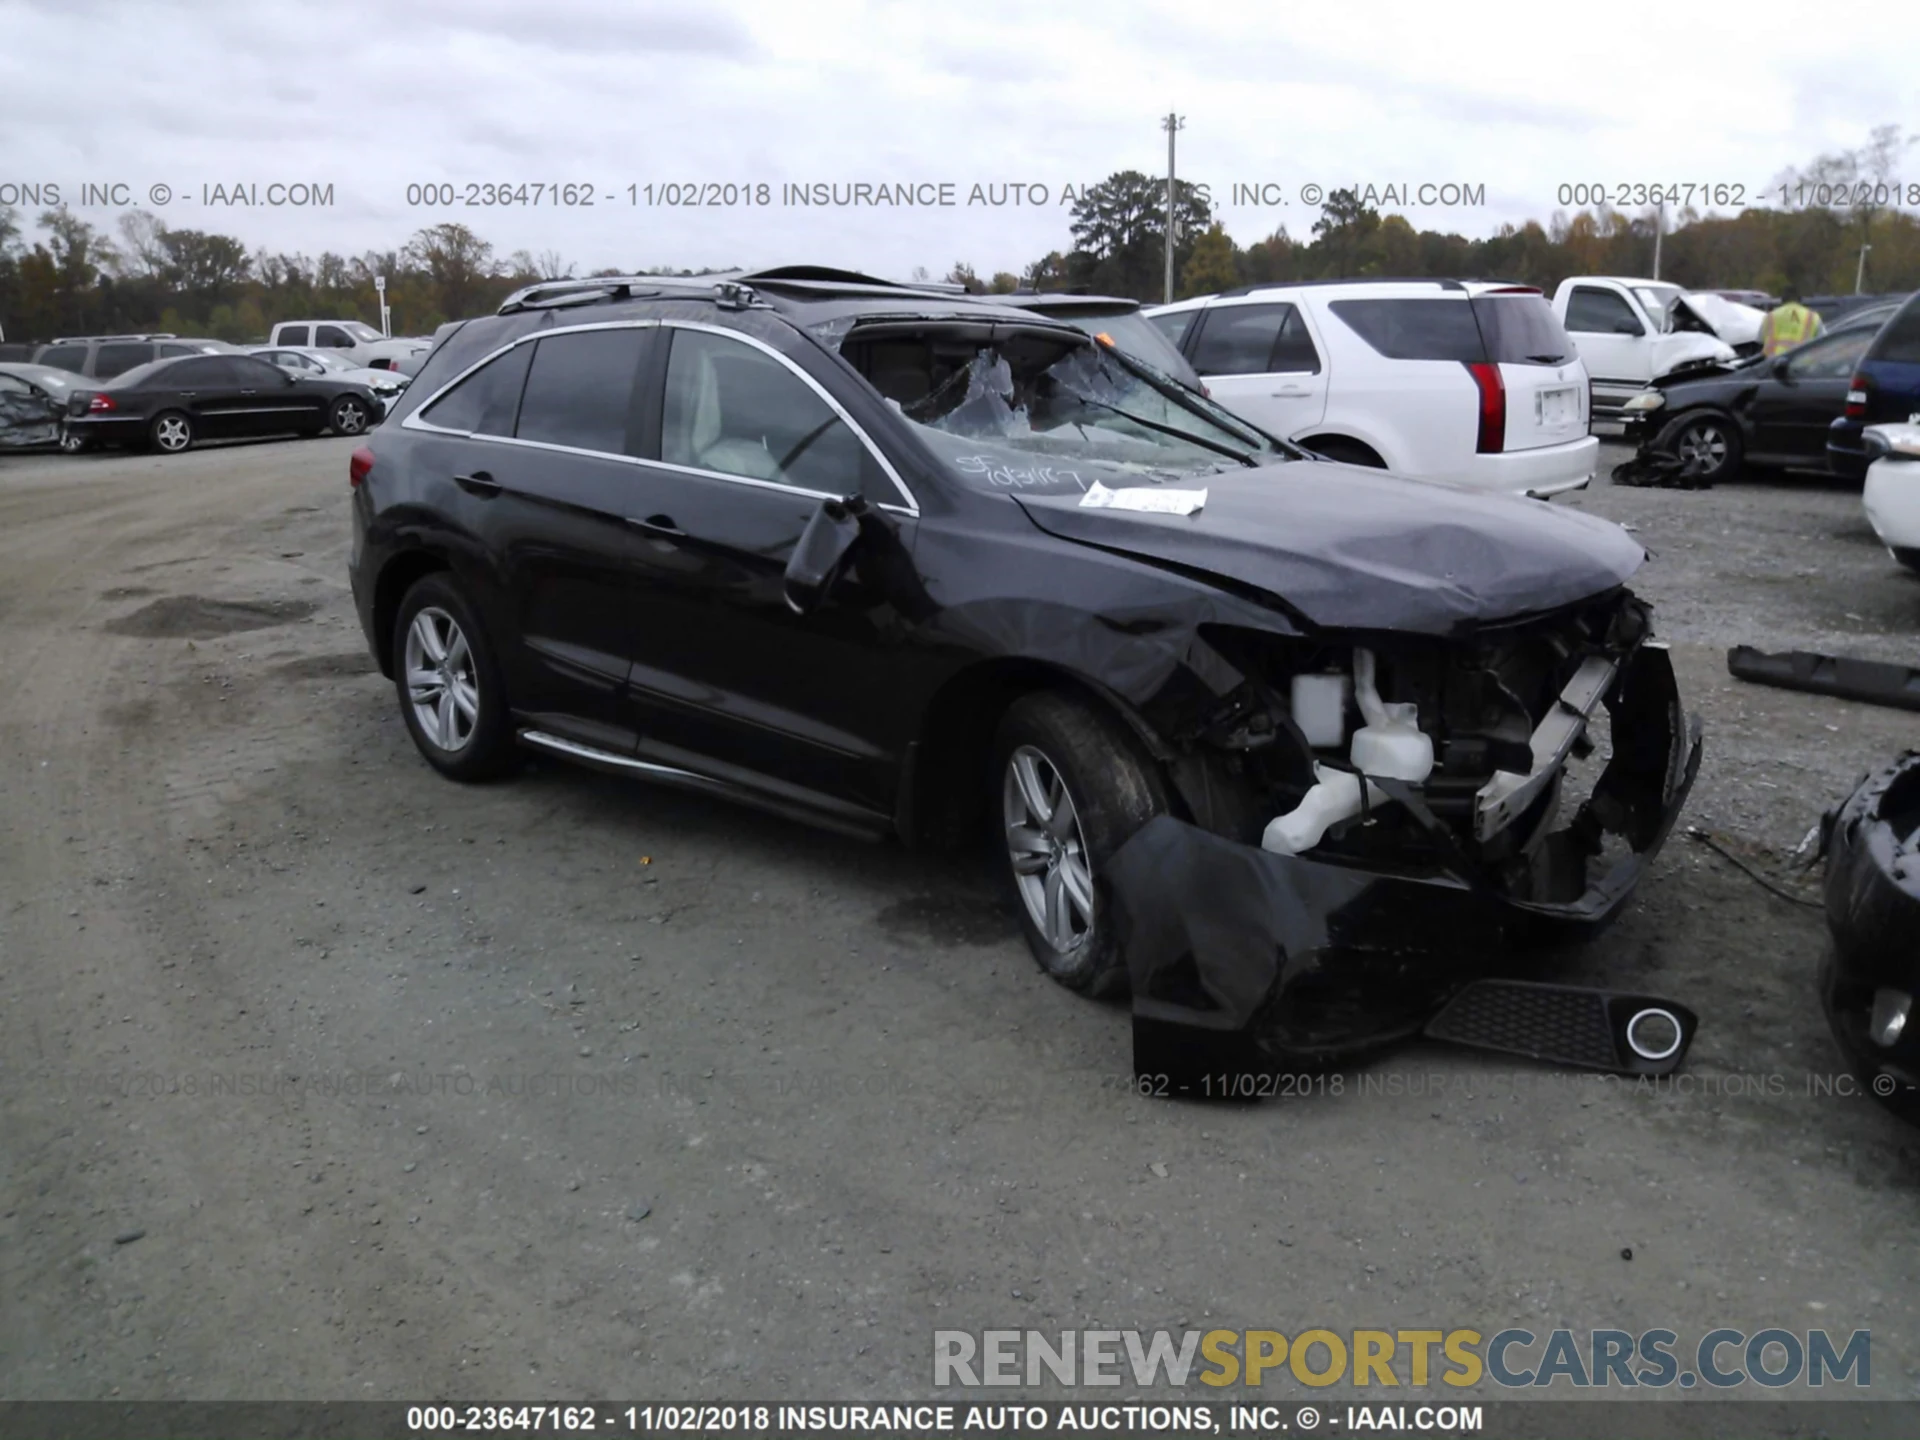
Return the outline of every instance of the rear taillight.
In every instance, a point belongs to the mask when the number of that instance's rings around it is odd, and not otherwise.
[[[364,446],[355,450],[350,457],[349,467],[350,489],[359,487],[370,472],[374,462],[374,455],[370,448]]]
[[[117,404],[112,397],[104,394],[95,394],[90,399],[88,405],[88,411],[95,414],[110,412],[118,409]]]
[[[1498,364],[1467,362],[1468,369],[1477,387],[1479,399],[1476,451],[1483,454],[1497,454],[1503,452],[1506,423],[1506,396],[1503,379]]]
[[[1852,378],[1845,399],[1843,414],[1845,419],[1858,420],[1866,418],[1868,397],[1868,379],[1864,373],[1857,373]]]

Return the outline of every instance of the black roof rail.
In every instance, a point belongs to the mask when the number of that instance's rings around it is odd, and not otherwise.
[[[971,294],[964,284],[946,281],[897,281],[833,267],[800,264],[781,266],[741,273],[737,278],[746,283],[767,286],[787,285],[804,287],[810,290],[843,290],[857,292],[879,289],[912,293]]]
[[[642,275],[619,275],[539,282],[512,293],[501,304],[497,313],[507,314],[529,309],[552,308],[657,295],[664,289],[693,289],[710,290],[718,284],[737,278],[733,271],[704,276]]]
[[[750,283],[789,281],[856,285],[863,286],[897,286],[898,283],[863,273],[833,267],[803,264],[796,264],[771,267],[743,273],[737,278]]]
[[[1215,298],[1247,295],[1266,290],[1378,284],[1430,284],[1442,289],[1462,290],[1466,287],[1462,280],[1449,277],[1415,276],[1365,276],[1306,280],[1259,282],[1214,292],[1214,296],[1197,298]]]

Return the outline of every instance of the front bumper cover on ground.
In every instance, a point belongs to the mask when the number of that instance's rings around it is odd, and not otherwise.
[[[1546,941],[1590,936],[1611,921],[1664,841],[1695,780],[1701,752],[1700,726],[1681,709],[1668,652],[1650,644],[1634,653],[1606,701],[1613,716],[1614,753],[1586,808],[1631,851],[1599,876],[1585,875],[1586,856],[1573,846],[1556,852],[1556,863],[1582,867],[1576,899],[1549,901],[1516,898],[1497,888],[1465,859],[1438,871],[1395,873],[1264,851],[1167,816],[1155,818],[1120,848],[1107,868],[1106,884],[1132,983],[1136,1071],[1167,1079],[1167,1092],[1210,1092],[1221,1075],[1281,1073],[1333,1064],[1418,1033],[1477,979],[1527,973],[1527,949]],[[1473,1020],[1444,1037],[1572,1064],[1661,1074],[1682,1062],[1694,1022],[1684,1007],[1669,1005],[1681,1043],[1653,1064],[1616,1046],[1543,1044],[1535,1020],[1558,1004],[1568,1016],[1590,1009],[1597,991],[1565,991],[1561,1000],[1477,1006]],[[1504,1013],[1516,1017],[1510,1035],[1485,1017]]]

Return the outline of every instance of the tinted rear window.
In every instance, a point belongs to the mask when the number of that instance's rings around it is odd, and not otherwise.
[[[546,337],[538,342],[522,400],[516,434],[517,438],[616,454],[625,453],[637,368],[649,330],[622,328]]]
[[[155,354],[155,346],[147,343],[102,344],[96,351],[94,371],[96,378],[109,378],[153,359]]]
[[[151,376],[165,371],[166,362],[152,361],[135,367],[124,372],[101,385],[103,389],[122,390],[137,389]]]
[[[1920,295],[1903,307],[1876,336],[1867,355],[1867,360],[1914,364],[1920,364]]]
[[[1476,296],[1469,302],[1477,320],[1488,361],[1509,364],[1557,365],[1572,360],[1575,352],[1568,335],[1544,297],[1537,295],[1508,295],[1489,294]]]
[[[1146,316],[1147,320],[1176,347],[1181,345],[1195,318],[1202,312],[1197,308],[1182,311],[1159,313]]]
[[[232,377],[222,362],[214,357],[201,357],[169,362],[155,368],[154,372],[159,378],[159,383],[177,387],[222,387],[234,384]]]
[[[278,368],[259,358],[248,356],[232,356],[224,360],[235,380],[244,386],[278,386],[284,383],[285,376]]]
[[[40,353],[36,363],[78,374],[83,372],[86,355],[86,346],[51,346]]]
[[[309,327],[305,325],[290,325],[281,327],[277,333],[277,343],[290,346],[303,346],[308,343]]]
[[[1436,360],[1481,363],[1488,359],[1471,304],[1463,297],[1456,299],[1429,298],[1336,300],[1329,303],[1328,309],[1384,357],[1400,360]]]
[[[422,417],[431,424],[458,431],[499,436],[511,436],[534,346],[530,344],[519,345],[482,367],[446,395],[426,408]]]
[[[1201,375],[1236,375],[1272,373],[1274,352],[1284,326],[1294,313],[1291,303],[1224,305],[1210,309],[1193,353],[1193,366]]]

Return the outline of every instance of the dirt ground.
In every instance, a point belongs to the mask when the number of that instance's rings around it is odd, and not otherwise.
[[[1872,1329],[1874,1395],[1920,1396],[1918,1137],[1860,1097],[1817,1093],[1840,1068],[1811,987],[1825,932],[1819,912],[1772,897],[1717,855],[1677,835],[1621,922],[1565,973],[1674,995],[1704,1017],[1684,1084],[1652,1092],[1424,1044],[1343,1078],[1342,1090],[1228,1110],[1131,1095],[1127,1012],[1074,998],[1042,977],[982,874],[541,761],[502,786],[454,786],[419,761],[364,647],[346,589],[349,443],[326,439],[157,456],[0,457],[0,1395],[10,1398],[900,1399],[929,1392],[935,1328],[1567,1327]],[[1821,810],[1920,734],[1920,716],[1745,686],[1725,675],[1724,649],[1739,640],[1914,660],[1920,588],[1873,543],[1853,491],[1780,479],[1693,493],[1599,488],[1566,502],[1631,523],[1655,557],[1642,576],[1708,739],[1690,820],[1777,871]]]

